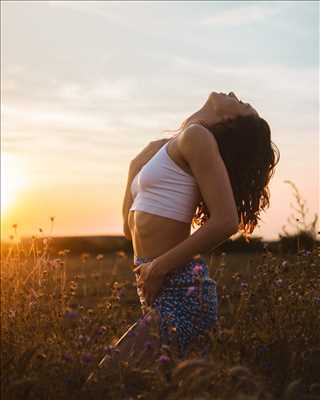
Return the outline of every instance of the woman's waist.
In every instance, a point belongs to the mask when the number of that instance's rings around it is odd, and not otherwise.
[[[136,213],[131,220],[130,229],[132,233],[132,241],[135,254],[142,256],[157,257],[168,251],[175,246],[186,239],[190,236],[191,226],[180,221],[176,221],[169,218],[159,216],[136,210],[129,213]]]
[[[163,282],[164,285],[174,287],[179,287],[190,286],[190,284],[194,284],[201,281],[211,279],[209,273],[208,266],[203,256],[199,255],[194,257],[188,262],[182,265],[177,267],[168,273],[166,275]],[[141,265],[139,264],[144,263],[151,262],[155,257],[150,257],[134,255],[134,266]]]

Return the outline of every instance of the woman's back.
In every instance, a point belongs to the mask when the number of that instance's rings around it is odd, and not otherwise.
[[[130,210],[128,216],[128,223],[131,233],[134,252],[137,256],[156,257],[166,252],[179,243],[184,240],[190,235],[191,227],[191,223],[185,222],[140,210]],[[187,175],[192,173],[178,152],[176,140],[170,140],[170,143],[166,143],[166,149],[161,149],[167,151],[166,156],[170,158],[172,162],[176,164],[176,167],[182,169]],[[155,149],[155,155],[161,148],[163,145]]]

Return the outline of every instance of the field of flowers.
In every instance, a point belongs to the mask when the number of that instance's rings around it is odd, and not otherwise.
[[[156,362],[147,366],[123,362],[113,367],[96,367],[102,357],[112,352],[112,345],[141,315],[132,268],[132,258],[121,251],[110,255],[82,253],[80,257],[74,256],[66,249],[55,254],[50,247],[54,238],[38,236],[33,238],[29,248],[24,248],[13,236],[8,250],[1,258],[1,341],[2,399],[231,399],[257,399],[314,400],[320,398],[320,249],[318,244],[312,251],[301,250],[296,254],[284,256],[275,255],[266,248],[264,253],[249,256],[224,253],[207,258],[211,277],[217,281],[219,300],[219,322],[205,339],[208,346],[195,348],[186,361],[177,360],[174,353],[164,346]],[[92,371],[95,371],[94,379],[86,381]]]

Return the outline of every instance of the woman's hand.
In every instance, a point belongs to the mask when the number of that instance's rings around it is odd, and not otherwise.
[[[132,270],[138,274],[137,285],[142,291],[143,295],[146,299],[147,305],[151,306],[156,297],[159,292],[163,282],[165,275],[159,272],[155,264],[155,260],[141,264]]]

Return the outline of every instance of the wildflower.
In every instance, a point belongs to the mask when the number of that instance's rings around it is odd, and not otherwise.
[[[106,326],[103,326],[99,327],[99,328],[97,332],[98,335],[101,335],[107,331],[107,330]]]
[[[140,318],[139,321],[139,326],[143,328],[146,326],[147,320],[146,321],[145,316],[144,316]]]
[[[287,265],[288,261],[286,260],[284,260],[281,265],[283,267],[285,267]]]
[[[247,288],[248,286],[249,285],[245,282],[241,282],[240,287],[243,288]]]
[[[93,360],[93,356],[89,353],[84,353],[82,356],[82,362],[85,362],[83,363],[88,364],[92,362]]]
[[[104,346],[103,351],[108,354],[110,355],[112,351],[113,347],[110,345],[106,345],[108,346]]]
[[[148,323],[151,322],[152,318],[150,314],[146,314],[143,318],[144,321]]]
[[[188,287],[186,295],[188,296],[192,294],[195,290],[196,288],[193,286],[189,286],[191,287]]]
[[[148,340],[148,342],[147,340],[144,346],[144,349],[147,350],[148,350],[152,349],[153,345],[153,342]]]
[[[203,271],[203,266],[200,264],[196,264],[193,269],[194,273],[198,274],[199,273]]]
[[[64,352],[63,359],[63,360],[67,362],[71,362],[73,359],[72,355],[68,352],[66,352],[65,354]]]
[[[278,278],[275,282],[277,286],[281,286],[281,285],[283,281],[280,277],[279,280]]]
[[[316,296],[314,300],[317,305],[320,305],[320,296],[317,297]]]
[[[99,261],[103,259],[104,257],[104,255],[103,254],[99,254],[96,256],[96,260]]]
[[[258,347],[256,349],[257,356],[260,358],[260,357],[264,357],[268,351],[269,350],[267,345],[261,344],[263,345],[258,345]]]
[[[81,253],[80,258],[82,262],[86,262],[89,258],[90,254],[88,253]]]
[[[127,335],[129,336],[127,337],[131,337],[136,336],[136,332],[134,330],[130,330]]]
[[[67,310],[64,315],[64,318],[68,319],[73,320],[77,319],[79,316],[79,312],[76,310]]]
[[[170,358],[169,357],[165,355],[161,355],[158,360],[159,363],[161,364],[165,364],[169,362],[170,360]]]

